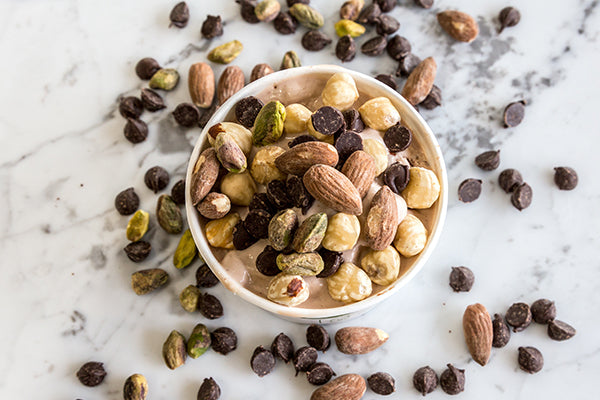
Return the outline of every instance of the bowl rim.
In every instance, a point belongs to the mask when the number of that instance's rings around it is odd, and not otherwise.
[[[408,111],[421,127],[427,138],[433,145],[434,152],[438,159],[440,180],[439,213],[436,226],[430,235],[426,248],[418,255],[418,259],[407,272],[384,290],[363,300],[337,307],[312,309],[281,305],[256,294],[244,287],[236,280],[232,279],[214,255],[205,237],[196,208],[192,205],[190,191],[186,189],[185,204],[188,226],[201,256],[212,271],[229,291],[256,306],[282,317],[303,320],[323,320],[334,319],[352,314],[364,313],[397,292],[418,274],[426,263],[437,245],[446,219],[448,200],[448,182],[446,166],[440,146],[432,130],[423,118],[407,100],[396,91],[371,76],[336,65],[314,65],[281,70],[268,75],[247,85],[226,101],[214,114],[203,129],[195,144],[189,159],[186,174],[186,188],[191,187],[191,177],[194,166],[206,139],[208,129],[217,122],[221,122],[240,99],[260,92],[276,82],[303,75],[317,73],[322,74],[344,72],[350,74],[354,80],[362,81],[378,87],[387,96],[406,105]]]

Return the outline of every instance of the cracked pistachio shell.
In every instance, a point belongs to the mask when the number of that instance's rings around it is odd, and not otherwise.
[[[132,274],[131,281],[132,288],[137,295],[143,295],[151,292],[164,285],[168,282],[169,276],[167,272],[161,269],[156,268],[154,269],[148,269],[139,271]]]
[[[298,225],[298,219],[296,213],[291,208],[278,212],[271,220],[268,227],[268,235],[270,244],[275,250],[280,251],[284,250],[291,243],[296,229]]]
[[[123,391],[123,396],[124,400],[145,400],[147,396],[148,390],[148,384],[146,379],[143,375],[139,374],[133,374],[127,378],[124,384]]]
[[[187,352],[190,357],[194,359],[199,357],[204,354],[211,344],[211,340],[210,333],[205,325],[201,324],[197,324],[194,328],[188,340],[187,345]]]
[[[183,221],[180,209],[174,201],[169,195],[164,194],[159,197],[157,204],[156,215],[160,226],[168,233],[175,234],[181,233],[183,229]]]
[[[179,79],[179,73],[174,69],[166,68],[168,69],[161,69],[154,74],[150,80],[149,84],[150,88],[155,89],[159,89],[167,91],[173,90],[177,86]]]
[[[183,309],[188,312],[193,312],[197,310],[198,304],[201,294],[200,289],[193,285],[189,285],[180,293],[179,297],[180,303]]]
[[[186,339],[180,332],[173,330],[168,337],[163,346],[162,352],[165,363],[169,369],[173,370],[184,364],[187,358]]]
[[[247,167],[247,160],[245,154],[231,134],[226,132],[220,132],[216,138],[214,143],[214,147],[217,153],[217,157],[225,169],[226,168],[229,172],[240,173],[245,171]]]
[[[284,105],[278,101],[272,101],[263,106],[256,119],[253,131],[252,137],[254,145],[262,146],[274,143],[280,138],[283,132],[286,113]]]
[[[291,275],[310,276],[318,275],[324,269],[324,263],[321,257],[318,253],[293,253],[288,255],[282,254],[278,255],[276,262],[278,267],[283,273]]]
[[[178,269],[182,269],[188,266],[192,262],[195,257],[197,253],[197,249],[190,230],[188,228],[184,233],[181,238],[174,254],[173,261],[174,266]]]
[[[292,68],[299,67],[302,65],[300,60],[296,52],[294,51],[289,51],[284,54],[280,68],[282,70]]]
[[[327,213],[318,213],[306,218],[302,223],[295,234],[292,246],[295,251],[299,253],[308,253],[314,251],[318,248],[322,241],[326,231],[328,223]]]
[[[126,232],[127,239],[133,242],[140,240],[144,236],[148,229],[149,221],[149,213],[142,210],[138,210],[131,218],[128,223],[127,227]]]
[[[348,35],[354,38],[358,37],[364,34],[366,30],[364,26],[355,22],[351,20],[346,19],[342,19],[335,24],[335,29],[336,33],[339,37],[343,37]]]
[[[227,64],[231,62],[240,55],[243,49],[243,45],[239,40],[235,40],[226,43],[215,48],[210,51],[207,57],[211,61],[217,63],[223,64]]]
[[[315,30],[321,28],[324,24],[324,19],[322,15],[316,10],[308,5],[300,3],[295,3],[289,10],[290,13],[299,23],[307,28]]]

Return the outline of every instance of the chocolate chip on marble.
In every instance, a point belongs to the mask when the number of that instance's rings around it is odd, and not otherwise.
[[[281,253],[270,247],[272,246],[267,245],[263,251],[257,256],[255,264],[258,271],[266,276],[274,276],[280,273],[281,271],[278,267],[276,262],[277,256]]]
[[[296,32],[297,26],[297,21],[289,12],[281,11],[274,20],[273,22],[275,30],[281,34],[286,35],[292,34]]]
[[[155,193],[156,193],[164,189],[168,184],[170,179],[167,171],[163,168],[159,166],[155,166],[147,170],[144,177],[144,181],[147,187]]]
[[[405,56],[401,58],[396,72],[396,76],[408,77],[416,67],[420,64],[422,60],[417,56],[412,53],[410,53]]]
[[[470,178],[465,180],[459,185],[458,192],[458,197],[461,202],[468,203],[472,202],[478,199],[481,193],[482,189],[482,180]]]
[[[431,8],[434,2],[434,0],[414,0],[415,4],[423,8],[427,9]]]
[[[555,167],[554,169],[555,173],[554,177],[554,181],[557,186],[560,190],[574,190],[578,183],[578,176],[576,172],[573,168],[567,167]]]
[[[310,30],[304,34],[302,38],[301,43],[304,48],[309,51],[319,51],[323,49],[327,46],[332,43],[332,39],[327,35],[319,30]]]
[[[344,62],[348,62],[352,61],[355,57],[356,53],[356,44],[354,40],[351,36],[347,35],[340,38],[339,39],[336,45],[335,53],[337,58]]]
[[[187,24],[190,16],[188,7],[185,1],[180,3],[176,4],[172,10],[170,14],[170,19],[171,23],[168,27],[174,26],[180,28],[184,28]]]
[[[210,288],[216,286],[219,282],[218,278],[214,274],[207,264],[202,264],[197,270],[195,275],[196,281],[196,286],[200,288]]]
[[[469,292],[473,286],[475,277],[472,271],[467,267],[462,266],[458,267],[452,267],[449,280],[449,284],[455,292]]]
[[[126,247],[125,245],[124,251],[129,259],[134,262],[141,262],[147,258],[151,251],[151,244],[148,242],[142,240],[130,243]]]
[[[245,221],[241,220],[240,219],[233,229],[233,245],[236,250],[244,250],[256,243],[260,239],[250,234],[246,228]]]
[[[481,153],[475,159],[475,164],[481,169],[485,171],[491,171],[497,169],[500,163],[500,150],[492,150]]]
[[[442,96],[441,89],[437,86],[433,84],[431,91],[427,96],[419,105],[428,110],[431,110],[437,107],[442,105]]]
[[[226,355],[237,348],[237,336],[234,331],[230,328],[226,327],[222,327],[214,330],[211,334],[211,346],[213,350],[221,354]]]
[[[304,134],[306,135],[300,135],[296,137],[288,143],[288,147],[291,148],[295,146],[306,142],[317,141],[319,140],[314,137],[314,136]]]
[[[348,158],[352,154],[356,151],[363,150],[363,142],[361,136],[354,132],[350,131],[346,131],[339,136],[335,141],[334,146],[338,152],[339,158],[339,164],[342,165]]]
[[[139,60],[135,67],[135,71],[138,77],[143,80],[150,80],[157,71],[161,69],[160,64],[154,58],[146,57]]]
[[[506,321],[513,329],[514,332],[522,331],[529,326],[532,320],[532,316],[529,305],[521,302],[522,303],[515,303],[509,307],[505,315]]]
[[[217,16],[207,15],[207,16],[201,27],[201,34],[204,38],[208,39],[212,39],[219,36],[223,35],[223,26],[221,17]]]
[[[266,193],[255,193],[250,203],[249,207],[249,211],[258,210],[264,210],[270,214],[274,214],[277,210],[275,206],[271,203]]]
[[[389,12],[396,7],[397,1],[398,0],[374,0],[374,2],[378,4],[382,12],[386,13]]]
[[[389,15],[382,14],[377,18],[376,23],[376,32],[382,36],[389,35],[397,31],[400,27],[400,23],[393,17]]]
[[[511,202],[515,208],[516,208],[520,211],[527,208],[531,205],[532,201],[532,189],[527,183],[523,183],[516,186],[512,193],[511,198]]]
[[[361,24],[375,24],[377,19],[381,14],[381,10],[380,6],[376,3],[372,3],[372,4],[365,6],[360,13],[356,21]]]
[[[405,189],[409,182],[410,178],[410,167],[399,162],[395,162],[386,169],[383,174],[383,181],[394,193],[399,194]]]
[[[255,7],[258,1],[254,0],[236,0],[237,3],[240,4],[240,11],[242,19],[248,23],[255,24],[259,23],[261,21],[257,17],[255,13]]]
[[[388,395],[392,394],[395,390],[395,381],[393,377],[389,374],[384,372],[378,372],[368,376],[367,380],[369,387],[374,393],[381,395]]]
[[[223,316],[223,307],[221,303],[218,298],[213,295],[209,294],[205,294],[200,297],[200,300],[198,306],[199,310],[203,316],[209,319],[217,319]]]
[[[333,135],[345,129],[345,123],[344,118],[341,112],[335,108],[330,106],[324,106],[315,111],[311,117],[312,125],[315,131],[323,135]]]
[[[308,382],[314,385],[323,385],[331,380],[332,376],[336,375],[332,368],[326,363],[319,362],[314,364],[308,369],[307,374],[307,378]]]
[[[573,337],[576,333],[576,329],[570,325],[562,321],[558,320],[553,320],[548,323],[547,333],[549,337],[554,340],[558,341],[562,341],[567,340]]]
[[[410,43],[406,38],[399,35],[396,35],[388,39],[388,41],[386,49],[389,56],[395,60],[400,60],[409,55],[411,51],[411,47]]]
[[[139,118],[143,111],[143,105],[142,101],[138,98],[134,96],[129,96],[122,98],[119,104],[119,111],[122,116],[126,118],[131,118],[135,119]]]
[[[135,144],[143,142],[147,138],[148,134],[148,127],[146,123],[140,119],[136,119],[128,118],[126,124],[124,128],[124,135],[127,140]]]
[[[506,193],[510,193],[514,191],[523,181],[521,174],[517,170],[513,169],[507,169],[502,171],[499,177],[499,185]]]
[[[500,33],[507,27],[512,27],[518,24],[520,21],[521,16],[519,11],[513,7],[506,7],[501,10],[499,14],[500,28],[498,33]]]
[[[352,108],[343,112],[343,114],[347,130],[353,131],[358,133],[362,132],[365,128],[364,122],[363,122],[359,112],[355,109]]]
[[[304,185],[303,180],[299,177],[294,175],[290,175],[286,183],[289,197],[291,199],[293,206],[301,209],[303,215],[305,215],[313,204],[315,199],[308,191]]]
[[[219,386],[211,376],[210,378],[205,378],[199,389],[197,396],[197,400],[218,400],[221,394],[221,390]]]
[[[505,108],[503,115],[504,127],[506,128],[510,127],[514,127],[520,124],[524,117],[526,101],[524,100],[511,103]]]
[[[413,384],[414,388],[424,396],[432,392],[437,388],[439,381],[438,377],[436,373],[433,369],[428,366],[419,368],[414,374],[413,377]]]
[[[447,364],[447,369],[443,371],[440,377],[440,386],[444,392],[450,395],[455,395],[463,391],[465,386],[465,377],[464,370],[456,368],[451,364]]]
[[[248,213],[246,218],[243,222],[244,227],[247,232],[253,237],[257,239],[268,239],[268,226],[272,215],[268,212],[262,209],[255,209],[257,210],[252,210]],[[235,236],[234,238],[234,247],[235,245]]]
[[[544,360],[542,355],[540,351],[534,347],[518,347],[518,361],[519,365],[522,370],[531,374],[539,372],[543,368]]]
[[[330,337],[328,333],[322,325],[312,324],[307,329],[306,334],[306,338],[308,345],[314,348],[318,351],[326,351],[330,346]]]
[[[260,377],[266,376],[268,374],[274,369],[275,363],[275,358],[273,354],[262,346],[258,346],[254,351],[250,362],[252,370]]]
[[[271,351],[273,355],[279,358],[286,363],[293,359],[294,353],[294,346],[292,341],[285,333],[281,333],[276,336],[272,343],[271,347]]]
[[[394,77],[392,75],[386,74],[380,74],[374,77],[376,79],[385,84],[391,88],[395,90],[397,90],[397,84]]]
[[[317,349],[309,346],[305,346],[298,349],[295,353],[293,358],[293,362],[296,372],[296,376],[300,372],[305,372],[309,370],[311,366],[315,363],[318,357]]]
[[[548,323],[556,318],[556,307],[554,302],[550,300],[546,299],[539,299],[532,303],[530,310],[531,310],[532,318],[536,323],[544,324]]]
[[[166,108],[166,106],[162,97],[158,93],[151,89],[143,88],[141,91],[141,100],[144,108],[149,111],[154,112]]]
[[[116,210],[122,215],[130,215],[134,213],[138,209],[140,202],[139,198],[135,191],[133,187],[124,190],[117,194],[114,202]]]
[[[179,205],[184,205],[185,203],[185,180],[181,179],[175,183],[171,190],[171,196],[175,203]]]
[[[496,348],[501,348],[505,346],[509,342],[511,334],[508,326],[500,314],[495,314],[493,321],[492,319],[493,335],[492,346]]]
[[[412,133],[407,127],[397,124],[388,129],[385,133],[383,138],[384,142],[392,154],[405,150],[409,147],[412,142]]]
[[[176,122],[180,125],[184,127],[191,127],[197,125],[200,118],[200,112],[198,108],[194,104],[190,103],[182,103],[177,105],[173,112],[173,116]]]
[[[82,384],[89,387],[94,387],[102,383],[107,373],[106,372],[101,362],[88,362],[83,364],[76,374],[77,377]]]
[[[246,128],[250,129],[252,128],[257,117],[264,104],[261,100],[253,96],[249,96],[242,99],[236,104],[235,109],[235,113],[237,121]]]
[[[361,47],[361,52],[368,56],[377,56],[383,53],[387,46],[387,39],[382,36],[377,36],[364,43]]]
[[[288,208],[292,206],[292,202],[290,198],[287,190],[287,186],[286,181],[280,180],[274,180],[269,182],[267,186],[267,196],[269,200],[278,210],[282,210]]]
[[[318,252],[322,259],[324,263],[324,267],[322,271],[316,276],[319,278],[326,278],[334,274],[339,268],[344,261],[343,254],[340,252],[331,251],[324,248],[320,248]]]

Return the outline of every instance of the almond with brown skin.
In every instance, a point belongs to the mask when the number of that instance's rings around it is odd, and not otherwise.
[[[491,351],[493,339],[493,327],[490,315],[482,304],[476,303],[467,307],[463,317],[463,329],[466,343],[473,360],[483,366],[485,366],[489,359]]]
[[[376,349],[388,340],[389,335],[381,329],[369,327],[346,327],[337,331],[335,335],[335,341],[339,351],[345,354],[355,355],[358,354],[366,354]]]
[[[435,61],[432,57],[428,57],[419,64],[410,74],[402,90],[401,95],[413,105],[417,105],[423,101],[431,91],[437,71],[437,65]]]
[[[195,165],[191,180],[191,186],[190,190],[192,203],[195,206],[200,203],[209,192],[215,183],[218,177],[220,164],[214,148],[208,148],[201,153]]]
[[[474,18],[467,14],[459,11],[449,10],[437,14],[437,18],[440,25],[450,36],[459,41],[468,43],[473,41],[478,36],[479,28],[477,23]]]
[[[200,62],[201,63],[196,63],[190,66],[188,77],[188,86],[191,99],[195,105],[201,108],[208,108],[212,105],[215,93],[215,78],[213,70],[208,64]]]
[[[317,141],[312,141],[299,144],[286,151],[275,159],[275,164],[278,169],[284,173],[302,176],[312,166],[318,164],[333,166],[337,165],[338,161],[338,154],[336,148],[329,144]]]
[[[251,73],[250,81],[253,82],[261,78],[274,72],[273,68],[269,65],[264,63],[263,64],[259,64],[254,67]]]
[[[366,382],[360,375],[354,374],[346,374],[341,376],[340,376],[315,390],[311,396],[310,400],[358,400],[362,398],[366,390]]]
[[[303,182],[308,192],[316,199],[320,201],[326,206],[338,211],[354,215],[358,215],[362,214],[362,202],[359,192],[348,178],[331,166],[320,164],[311,166],[303,177]]]
[[[224,70],[219,79],[217,90],[217,94],[219,103],[221,105],[232,96],[244,87],[245,83],[245,79],[244,74],[241,68],[237,66],[229,66]]]
[[[367,245],[375,250],[384,250],[391,244],[395,236],[399,221],[397,201],[394,194],[388,186],[383,186],[375,195],[372,200],[370,209],[368,213],[365,225],[365,236]]]
[[[364,198],[367,193],[377,174],[377,171],[375,161],[373,157],[364,151],[356,151],[350,155],[350,156],[344,164],[341,171],[352,182],[359,192],[361,198]]]

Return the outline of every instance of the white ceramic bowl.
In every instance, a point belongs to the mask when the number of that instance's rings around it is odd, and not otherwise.
[[[366,94],[372,97],[384,96],[390,99],[400,113],[403,124],[413,131],[413,139],[420,143],[425,153],[425,158],[438,177],[441,188],[440,196],[435,206],[428,242],[425,248],[410,268],[392,284],[367,299],[338,307],[314,309],[288,307],[273,302],[254,293],[242,286],[240,282],[231,278],[212,253],[201,226],[199,214],[192,205],[189,190],[186,190],[186,206],[187,218],[193,237],[201,255],[214,273],[226,288],[246,301],[274,314],[282,318],[301,323],[325,323],[336,322],[364,314],[378,304],[391,296],[407,283],[423,268],[438,242],[446,216],[448,191],[447,174],[442,154],[434,134],[418,112],[396,91],[375,79],[364,74],[333,65],[320,65],[288,69],[271,74],[248,85],[238,92],[219,108],[200,135],[189,161],[186,179],[186,188],[190,187],[191,177],[194,165],[201,151],[209,145],[206,140],[208,128],[232,115],[235,104],[243,98],[266,91],[276,91],[285,82],[291,79],[306,83],[299,87],[308,85],[317,78],[327,78],[338,72],[347,72],[353,77],[361,95]],[[299,101],[300,98],[290,100]]]

